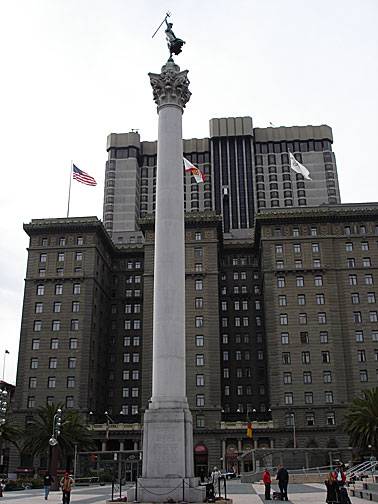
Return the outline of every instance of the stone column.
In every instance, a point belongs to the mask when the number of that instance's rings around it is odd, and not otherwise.
[[[157,181],[155,225],[153,339],[152,397],[144,416],[143,441],[143,460],[142,477],[138,481],[138,500],[148,502],[164,502],[168,499],[182,500],[182,485],[185,478],[185,500],[189,502],[203,502],[203,489],[198,487],[198,481],[194,477],[193,444],[193,432],[192,419],[186,397],[185,324],[185,255],[184,214],[182,116],[183,110],[191,95],[188,86],[187,71],[180,71],[179,66],[170,58],[159,74],[149,74],[158,113]],[[134,494],[128,490],[128,500],[133,500]]]

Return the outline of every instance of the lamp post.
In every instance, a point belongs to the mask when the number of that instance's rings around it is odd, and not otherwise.
[[[293,448],[295,449],[297,448],[296,433],[295,415],[294,413],[290,413],[290,418],[292,419],[293,435]]]
[[[53,491],[58,489],[57,473],[58,455],[57,449],[58,441],[57,439],[61,433],[62,417],[62,409],[58,408],[53,418],[52,434],[49,440],[50,449],[49,450],[50,454],[49,461],[49,473],[53,476],[54,480],[53,487]]]
[[[2,439],[2,429],[6,421],[6,414],[8,406],[8,393],[6,389],[0,389],[0,461],[1,471],[4,472],[3,464],[4,464],[3,446]]]

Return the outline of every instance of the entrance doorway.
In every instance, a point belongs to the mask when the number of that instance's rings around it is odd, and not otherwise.
[[[208,475],[209,470],[208,465],[208,451],[207,447],[203,444],[197,444],[194,449],[194,470],[195,476],[199,477],[203,481]]]

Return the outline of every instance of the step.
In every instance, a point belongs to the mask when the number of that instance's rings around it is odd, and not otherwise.
[[[350,488],[349,491],[352,496],[374,502],[378,502],[378,492],[371,491],[363,489],[357,489]]]

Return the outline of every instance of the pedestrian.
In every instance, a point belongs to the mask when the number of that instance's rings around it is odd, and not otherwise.
[[[264,472],[262,477],[265,488],[265,500],[271,500],[271,476],[269,470],[266,468],[265,467]]]
[[[336,468],[333,474],[334,480],[335,478],[336,486],[337,500],[341,502],[340,493],[340,489],[345,486],[346,480],[346,473],[344,472],[341,464],[339,464]]]
[[[288,471],[284,467],[281,463],[278,467],[278,469],[276,479],[278,482],[279,490],[280,488],[281,500],[283,500],[288,501],[288,497],[287,492],[289,477]]]
[[[50,491],[51,485],[54,481],[54,480],[50,473],[48,473],[44,476],[43,480],[44,490],[45,500],[48,500],[49,493]]]
[[[327,490],[326,503],[330,504],[334,504],[338,502],[337,495],[337,485],[336,481],[334,477],[334,473],[330,472],[328,476],[327,480],[325,480],[325,485]]]
[[[74,483],[73,479],[70,476],[68,472],[65,472],[64,477],[61,479],[60,484],[63,494],[63,504],[69,504],[70,500],[71,490]]]
[[[214,493],[216,496],[217,492],[219,495],[219,486],[218,482],[220,477],[221,477],[221,473],[219,469],[215,466],[212,471],[211,476],[212,483],[214,487]]]

